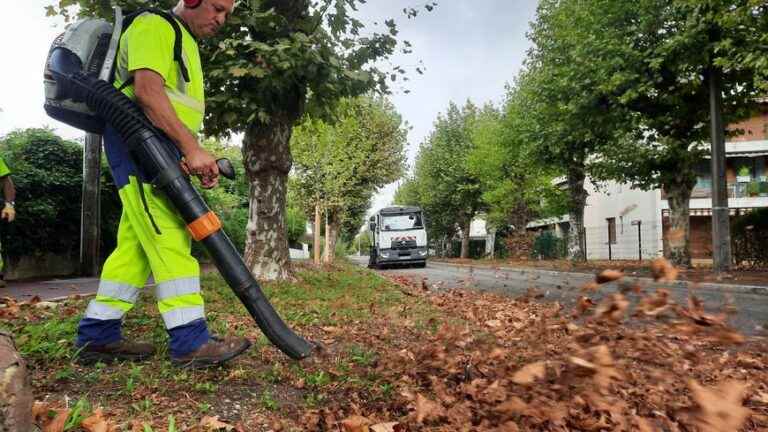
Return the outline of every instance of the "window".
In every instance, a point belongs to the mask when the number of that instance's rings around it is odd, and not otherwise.
[[[617,242],[616,225],[616,219],[614,218],[607,218],[608,230],[608,240],[610,244],[616,244]]]
[[[408,213],[410,214],[394,215],[382,215],[382,231],[394,231],[415,229],[419,229],[423,228],[421,213]]]

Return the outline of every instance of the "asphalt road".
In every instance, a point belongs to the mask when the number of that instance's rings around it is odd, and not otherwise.
[[[429,262],[426,268],[391,268],[379,271],[383,273],[406,276],[418,282],[424,280],[428,287],[436,290],[460,288],[494,292],[514,297],[524,295],[530,291],[534,292],[537,298],[542,301],[558,301],[569,310],[583,293],[579,289],[586,283],[595,279],[593,274],[560,272],[527,268],[512,269],[506,268],[489,268],[465,266],[434,262]],[[685,305],[691,288],[699,299],[703,300],[707,311],[720,311],[726,303],[734,306],[737,312],[729,318],[729,323],[747,335],[764,334],[763,327],[768,328],[768,288],[739,285],[711,284],[693,284],[680,281],[673,284],[655,284],[651,279],[639,278],[625,278],[624,282],[632,284],[637,283],[647,292],[651,293],[657,288],[668,288],[675,302]],[[613,293],[619,289],[616,283],[607,284],[601,289],[601,293]],[[363,266],[367,264],[367,257],[351,256],[351,260]],[[637,301],[636,295],[628,293],[628,297],[633,303]]]

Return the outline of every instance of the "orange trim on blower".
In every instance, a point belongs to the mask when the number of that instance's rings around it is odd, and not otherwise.
[[[208,213],[200,217],[187,225],[187,229],[195,241],[201,241],[222,228],[221,222],[217,215],[214,212],[210,211]]]

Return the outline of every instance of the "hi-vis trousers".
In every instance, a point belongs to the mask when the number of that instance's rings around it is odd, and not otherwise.
[[[205,322],[204,301],[200,291],[200,274],[199,263],[191,254],[191,238],[182,219],[164,195],[153,190],[151,185],[138,182],[136,176],[128,176],[128,183],[119,190],[123,208],[117,236],[117,247],[107,260],[103,269],[97,295],[89,304],[79,329],[77,345],[81,346],[89,342],[100,345],[111,343],[121,339],[120,324],[123,317],[134,306],[151,273],[154,277],[157,306],[171,337],[171,355],[183,355],[196,349],[208,340],[209,336]],[[138,187],[144,188],[144,194],[149,213],[145,209]],[[156,225],[150,219],[150,214]]]

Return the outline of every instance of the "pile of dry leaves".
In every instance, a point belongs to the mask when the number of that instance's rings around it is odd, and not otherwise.
[[[376,431],[430,430],[435,431],[747,431],[768,430],[768,375],[766,371],[766,343],[760,339],[743,337],[726,324],[726,314],[709,314],[692,294],[686,306],[671,303],[669,293],[662,289],[645,295],[635,288],[642,297],[634,309],[621,291],[598,296],[604,283],[622,280],[622,273],[606,270],[583,290],[592,296],[583,296],[572,311],[559,304],[535,303],[528,298],[510,299],[494,295],[460,291],[426,294],[434,305],[457,319],[454,323],[443,323],[436,333],[421,344],[382,356],[377,370],[397,383],[397,398],[386,406],[371,406],[338,423],[329,409],[304,420],[306,428],[315,430]],[[675,280],[677,270],[662,260],[653,263],[655,280]],[[423,289],[413,282],[409,289],[415,293]]]

